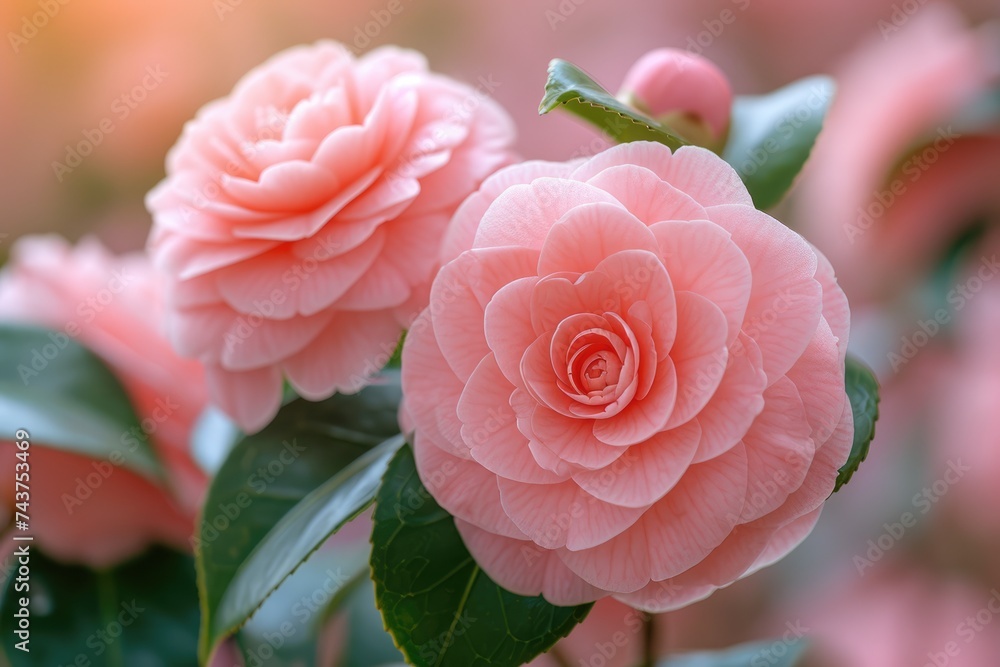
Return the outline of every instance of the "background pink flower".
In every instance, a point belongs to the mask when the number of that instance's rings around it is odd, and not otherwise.
[[[996,617],[1000,612],[1000,591],[983,589],[957,577],[934,577],[931,573],[904,563],[894,570],[868,580],[847,583],[838,591],[827,590],[822,607],[815,604],[815,600],[795,618],[802,618],[802,625],[809,628],[813,658],[805,663],[808,667],[832,666],[869,667],[911,667],[929,665],[953,667],[981,667],[993,663],[1000,652],[1000,626]]]
[[[1000,39],[994,29],[969,30],[960,15],[947,5],[931,4],[923,8],[887,39],[875,34],[836,69],[838,93],[797,192],[796,212],[804,233],[828,255],[843,277],[844,288],[853,299],[885,298],[900,290],[919,273],[940,260],[944,250],[973,223],[1000,209],[1000,194],[993,178],[1000,168],[1000,127],[985,117],[978,125],[960,121],[961,112],[983,99],[1000,81]]]
[[[446,264],[433,282],[430,305],[409,332],[403,358],[404,424],[415,431],[414,449],[421,478],[438,501],[453,514],[470,552],[498,583],[519,594],[542,594],[555,604],[575,604],[611,595],[637,608],[660,611],[683,606],[783,556],[810,532],[849,449],[853,429],[843,376],[850,313],[828,263],[802,238],[753,206],[746,189],[730,166],[707,150],[639,142],[612,148],[581,164],[529,162],[496,173],[458,209],[445,245]]]
[[[0,318],[4,320],[37,324],[66,334],[98,355],[121,381],[166,472],[169,488],[163,488],[125,468],[79,455],[46,448],[42,442],[32,443],[32,529],[37,541],[53,557],[104,567],[133,556],[155,540],[186,549],[206,486],[205,476],[193,460],[188,447],[191,429],[206,403],[203,373],[198,363],[177,358],[164,334],[163,282],[144,255],[111,256],[96,240],[84,240],[74,248],[56,236],[25,237],[12,248],[12,259],[0,276]],[[12,477],[15,460],[13,442],[0,444],[2,469]],[[13,485],[3,490],[3,510],[12,514]],[[100,485],[87,485],[83,481],[96,472],[101,478]]]
[[[243,78],[228,98],[208,104],[188,126],[167,160],[168,177],[147,196],[155,224],[148,244],[155,261],[171,275],[172,339],[181,353],[204,361],[212,399],[249,431],[260,429],[278,411],[283,378],[301,395],[315,401],[338,391],[357,391],[391,356],[403,328],[424,304],[441,237],[454,208],[492,171],[509,161],[513,127],[507,115],[491,100],[482,84],[478,90],[428,72],[423,57],[411,51],[383,47],[357,59],[342,45],[326,42],[284,51]]]

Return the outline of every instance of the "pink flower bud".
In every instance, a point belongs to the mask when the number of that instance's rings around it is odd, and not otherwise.
[[[731,87],[724,73],[709,60],[677,49],[661,48],[649,52],[635,62],[626,75],[620,92],[619,97],[640,110],[659,120],[672,116],[693,116],[701,125],[706,126],[713,139],[718,139],[724,134],[728,126],[732,99]]]

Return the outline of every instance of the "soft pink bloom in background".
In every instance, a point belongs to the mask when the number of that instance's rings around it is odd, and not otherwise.
[[[519,594],[542,594],[555,604],[574,604],[610,595],[639,608],[658,611],[684,606],[783,556],[809,533],[847,455],[853,431],[842,378],[850,314],[829,265],[808,243],[774,219],[754,209],[743,184],[730,166],[705,149],[686,147],[673,154],[661,144],[642,142],[615,147],[581,164],[530,162],[500,171],[458,209],[445,245],[446,264],[435,280],[428,309],[409,331],[403,359],[404,422],[416,432],[414,444],[421,479],[438,501],[453,514],[469,550],[496,581]]]
[[[941,576],[906,563],[897,563],[892,570],[860,580],[845,583],[839,590],[827,589],[821,605],[813,598],[802,608],[788,616],[810,630],[811,658],[804,664],[810,667],[921,667],[928,665],[955,667],[984,667],[995,664],[1000,651],[1000,591],[987,589],[953,576]]]
[[[653,117],[667,121],[676,116],[684,117],[709,138],[717,140],[723,137],[728,127],[733,95],[729,82],[715,64],[704,58],[682,50],[662,48],[647,53],[628,70],[618,95]],[[691,140],[698,138],[685,136]]]
[[[74,248],[56,236],[22,238],[13,248],[11,261],[0,275],[0,320],[32,323],[75,336],[75,340],[97,354],[122,382],[140,420],[151,426],[148,436],[167,473],[168,489],[110,463],[46,448],[43,442],[32,443],[32,527],[37,541],[54,557],[105,567],[137,553],[154,540],[185,548],[206,486],[205,476],[192,459],[188,447],[192,426],[206,404],[203,374],[198,364],[178,358],[164,336],[163,283],[144,255],[111,256],[96,240],[84,240]],[[64,505],[64,496],[76,497],[79,480],[95,472],[95,463],[113,471],[81,504]],[[3,469],[13,475],[13,443],[3,444]],[[11,511],[14,487],[4,492],[5,511]]]
[[[796,212],[804,233],[824,251],[839,270],[847,293],[853,298],[883,297],[906,286],[907,279],[940,259],[944,249],[967,225],[1000,208],[1000,194],[995,175],[1000,172],[1000,123],[971,132],[957,121],[961,112],[986,94],[990,86],[1000,85],[1000,33],[995,29],[970,30],[963,25],[963,19],[946,5],[926,5],[886,41],[875,35],[836,70],[838,94],[799,187]]]
[[[1000,332],[1000,283],[988,285],[971,301],[956,324],[955,341],[947,374],[942,380],[943,400],[934,406],[936,419],[932,455],[934,469],[943,469],[951,461],[960,461],[968,468],[959,484],[949,491],[945,506],[948,522],[970,538],[969,548],[994,553],[1000,548],[1000,517],[997,510],[1000,505],[1000,408],[1000,347],[997,343]],[[996,558],[990,558],[992,565],[996,568]]]
[[[171,337],[180,353],[203,361],[212,399],[246,429],[254,432],[269,422],[279,407],[284,378],[304,397],[317,401],[337,391],[355,392],[390,359],[403,328],[424,305],[441,239],[454,208],[490,173],[511,160],[512,122],[484,92],[428,72],[423,57],[411,51],[383,47],[358,59],[338,43],[326,42],[283,52],[248,74],[227,98],[208,104],[188,126],[167,159],[168,177],[146,198],[155,223],[148,246],[155,262],[170,274]]]
[[[588,665],[599,664],[605,667],[633,667],[642,657],[643,633],[643,613],[612,599],[604,599],[597,602],[584,621],[579,625],[564,639],[558,642],[552,650],[571,665]],[[561,667],[565,662],[559,662],[551,655],[543,654],[528,664],[532,667]]]

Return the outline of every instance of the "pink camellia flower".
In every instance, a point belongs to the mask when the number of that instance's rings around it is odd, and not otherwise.
[[[168,489],[119,465],[118,456],[99,460],[47,447],[44,442],[31,441],[31,529],[37,543],[53,557],[103,568],[135,555],[155,541],[185,548],[194,527],[194,519],[206,488],[206,477],[189,454],[191,428],[207,403],[203,373],[198,363],[178,358],[164,335],[163,282],[144,255],[112,256],[93,238],[71,247],[59,236],[23,237],[12,248],[11,259],[0,276],[0,321],[38,324],[83,345],[100,357],[121,381],[140,420],[139,432],[123,432],[118,442],[109,443],[125,458],[147,435],[166,471]],[[0,443],[0,472],[13,479],[16,460],[13,442]],[[0,496],[0,513],[13,514],[14,490],[12,483]]]
[[[639,609],[660,611],[683,606],[783,556],[809,533],[848,453],[854,429],[843,376],[849,321],[848,305],[828,262],[798,235],[755,208],[733,168],[705,148],[685,147],[674,153],[661,144],[639,142],[614,147],[581,164],[530,162],[499,171],[458,209],[445,245],[446,261],[432,286],[430,306],[411,329],[403,352],[404,427],[415,431],[414,450],[422,481],[439,503],[452,513],[468,547],[483,569],[501,585],[519,594],[542,595],[555,604],[575,604],[611,595]]]
[[[249,432],[265,426],[279,408],[284,377],[301,396],[317,401],[337,391],[355,392],[390,358],[403,328],[425,304],[442,235],[457,206],[491,172],[508,162],[514,131],[507,114],[484,93],[428,71],[423,56],[411,51],[383,47],[357,59],[340,44],[325,42],[282,52],[243,78],[229,97],[209,104],[188,125],[167,159],[167,178],[148,194],[147,205],[156,220],[148,245],[156,263],[171,275],[171,336],[179,352],[204,362],[212,399]]]
[[[619,97],[646,113],[673,126],[682,123],[677,129],[698,135],[689,137],[692,141],[700,139],[718,140],[723,137],[728,128],[733,97],[731,87],[724,73],[709,60],[683,50],[663,48],[648,52],[629,69],[622,85]]]

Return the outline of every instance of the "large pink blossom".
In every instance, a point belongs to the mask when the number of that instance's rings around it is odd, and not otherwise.
[[[85,346],[101,358],[122,383],[140,421],[141,432],[123,432],[118,441],[107,444],[122,457],[147,436],[166,471],[166,484],[160,485],[121,466],[117,455],[98,459],[46,447],[44,441],[31,443],[31,527],[36,540],[52,557],[105,567],[142,551],[152,541],[185,547],[194,527],[194,518],[206,489],[206,477],[193,460],[189,446],[192,427],[207,403],[203,373],[198,363],[178,357],[165,337],[162,279],[143,254],[114,257],[95,240],[86,239],[73,248],[58,236],[25,237],[13,245],[11,259],[0,276],[0,320],[42,325]],[[14,443],[0,443],[0,469],[7,478],[14,479]],[[14,484],[4,488],[0,507],[12,516]]]
[[[411,329],[403,352],[404,426],[415,431],[414,450],[422,481],[454,516],[468,548],[489,575],[517,594],[542,594],[555,604],[575,604],[611,595],[638,608],[657,611],[683,606],[783,556],[809,533],[848,453],[853,430],[843,376],[849,321],[848,305],[828,262],[798,235],[756,209],[732,167],[707,150],[687,146],[673,154],[663,145],[641,142],[614,147],[581,164],[527,163],[499,171],[457,211],[445,243],[446,263],[434,281],[429,307]]]
[[[156,222],[148,244],[156,262],[171,275],[171,334],[178,351],[205,363],[212,399],[248,430],[258,430],[273,417],[280,403],[284,378],[305,398],[319,400],[337,391],[355,392],[390,358],[403,328],[424,305],[442,235],[455,208],[487,175],[510,160],[509,146],[514,134],[509,117],[484,93],[428,71],[423,56],[411,51],[382,47],[357,59],[341,44],[324,42],[283,52],[243,77],[229,97],[208,104],[188,126],[167,159],[167,178],[148,195],[147,204]]]

